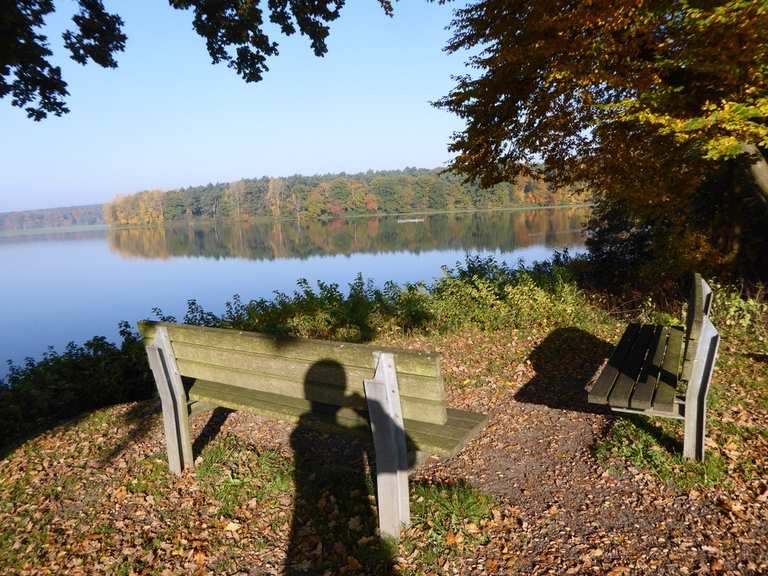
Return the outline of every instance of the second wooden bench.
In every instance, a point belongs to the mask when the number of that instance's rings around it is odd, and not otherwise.
[[[689,298],[685,330],[674,326],[630,324],[626,330],[588,395],[589,402],[608,406],[615,411],[685,420],[683,455],[687,458],[703,460],[706,422],[706,401],[719,343],[719,335],[709,318],[712,301],[712,291],[699,274],[695,274]]]

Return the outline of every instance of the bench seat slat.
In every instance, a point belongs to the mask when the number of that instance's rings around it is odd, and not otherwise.
[[[660,373],[653,402],[653,409],[658,412],[673,413],[675,406],[676,386],[677,388],[681,357],[682,355],[683,331],[676,327],[671,327],[669,331],[669,336],[667,350],[663,362],[662,369]]]
[[[309,427],[328,432],[344,432],[370,438],[370,427],[367,420],[361,413],[349,408],[337,408],[308,401],[260,391],[248,390],[215,382],[195,381],[189,392],[189,400],[204,401],[234,409],[242,409],[265,416],[294,423],[301,422]],[[446,424],[438,425],[408,419],[404,419],[405,429],[412,443],[410,448],[417,451],[447,456],[454,454],[470,439],[480,431],[488,420],[486,415],[448,408]]]
[[[630,399],[628,408],[635,409],[648,409],[650,408],[655,390],[656,376],[661,367],[666,347],[668,332],[663,326],[651,325],[652,335],[649,344],[647,354]]]
[[[624,361],[640,331],[640,325],[636,323],[632,323],[627,327],[615,349],[590,392],[589,391],[588,399],[590,403],[601,404],[608,404],[608,399],[613,388],[618,375],[620,367]]]
[[[630,408],[641,410],[650,410],[658,378],[666,350],[669,328],[664,326],[653,326],[653,335],[652,344],[630,400]]]
[[[609,405],[624,408],[629,407],[629,400],[637,380],[649,351],[649,346],[652,340],[654,327],[650,325],[642,325],[630,351],[620,367],[620,372],[613,390],[611,391],[608,402]]]

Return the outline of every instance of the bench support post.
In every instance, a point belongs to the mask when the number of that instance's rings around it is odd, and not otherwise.
[[[694,343],[697,347],[686,394],[685,409],[684,440],[683,456],[687,459],[704,460],[704,446],[706,423],[707,395],[716,358],[719,344],[719,334],[706,315],[703,322],[699,339]]]
[[[166,327],[157,327],[155,334],[154,343],[146,347],[149,363],[152,370],[161,401],[169,467],[172,472],[181,475],[185,469],[190,468],[194,466],[188,416],[187,398],[171,346]]]
[[[365,390],[373,435],[376,460],[378,511],[380,534],[385,537],[399,538],[401,527],[410,525],[410,516],[407,463],[407,448],[394,357],[393,353],[378,353],[373,354],[376,368],[374,379],[364,381]]]

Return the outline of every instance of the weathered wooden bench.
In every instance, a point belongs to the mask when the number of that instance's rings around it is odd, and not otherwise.
[[[188,418],[200,408],[222,407],[249,411],[260,415],[302,424],[322,431],[373,435],[376,464],[380,529],[382,534],[398,537],[401,526],[409,523],[407,470],[409,466],[408,452],[449,456],[455,453],[486,424],[486,415],[446,407],[439,354],[308,339],[283,339],[264,334],[169,323],[144,321],[139,324],[162,403],[169,468],[178,474],[194,465]]]
[[[719,344],[719,333],[708,318],[712,302],[712,291],[699,274],[695,274],[688,304],[685,331],[677,327],[633,323],[629,325],[588,395],[589,402],[608,406],[615,411],[684,420],[684,457],[703,461],[707,395]]]

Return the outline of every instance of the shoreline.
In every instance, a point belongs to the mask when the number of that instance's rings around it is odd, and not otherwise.
[[[337,220],[353,220],[388,217],[431,216],[438,215],[509,212],[579,208],[591,208],[595,204],[591,202],[585,203],[546,205],[528,205],[492,208],[467,208],[451,210],[426,210],[407,212],[380,212],[369,214],[351,214],[335,218],[324,216],[313,218],[290,217],[280,218],[274,218],[267,216],[259,216],[240,220],[228,219],[201,219],[178,220],[160,225],[121,225],[111,226],[107,224],[101,224],[35,228],[31,228],[16,230],[6,230],[0,229],[0,239],[34,236],[130,229],[155,229],[167,227],[197,225],[214,226],[218,223],[231,223],[248,224],[275,222],[299,222],[311,220],[330,222]]]
[[[332,222],[338,220],[355,220],[375,218],[422,216],[503,212],[514,212],[540,210],[591,208],[595,204],[591,202],[578,203],[547,205],[527,205],[490,208],[466,208],[450,210],[425,210],[405,212],[380,212],[369,214],[360,214],[354,213],[335,218],[324,216],[315,218],[303,217],[287,217],[275,218],[268,216],[259,216],[237,220],[228,218],[214,219],[195,218],[191,219],[178,220],[156,225],[111,225],[103,224],[86,226],[31,229],[20,231],[6,231],[0,230],[0,238],[41,234],[49,234],[106,230],[145,229],[156,229],[168,227],[191,226],[199,225],[204,226],[214,226],[219,223],[234,224],[260,224],[272,222],[305,222],[313,220],[324,222]]]

